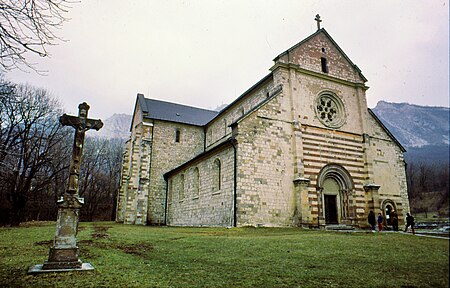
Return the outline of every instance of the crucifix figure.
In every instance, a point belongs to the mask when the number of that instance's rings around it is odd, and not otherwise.
[[[90,106],[84,102],[79,105],[79,112],[78,117],[65,114],[60,117],[59,122],[64,126],[72,126],[75,130],[75,134],[72,155],[72,159],[70,167],[70,172],[67,193],[71,195],[78,195],[78,185],[79,171],[80,167],[85,134],[86,131],[92,129],[98,130],[102,128],[103,124],[101,120],[88,119],[87,116]]]
[[[29,273],[54,272],[62,271],[83,270],[90,270],[94,269],[92,265],[88,263],[82,263],[78,256],[78,249],[76,241],[76,236],[78,228],[79,214],[79,210],[84,203],[84,199],[79,197],[78,192],[78,184],[80,167],[84,142],[85,134],[87,130],[94,129],[98,131],[103,125],[102,120],[87,119],[89,106],[85,101],[78,106],[79,109],[78,116],[73,116],[64,114],[59,119],[61,125],[74,127],[75,132],[69,178],[67,190],[58,202],[58,211],[56,233],[53,245],[50,249],[49,258],[43,265],[36,265],[29,270]]]
[[[318,13],[315,17],[315,19],[314,19],[317,23],[317,30],[318,30],[322,29],[320,27],[320,22],[322,22],[321,18],[320,20],[320,16]]]

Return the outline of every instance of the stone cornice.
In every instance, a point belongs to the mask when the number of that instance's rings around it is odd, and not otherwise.
[[[279,68],[291,69],[295,69],[298,72],[302,74],[311,76],[319,78],[325,80],[348,86],[356,88],[361,88],[364,90],[366,90],[370,88],[363,83],[352,82],[331,76],[316,72],[302,68],[298,65],[297,64],[287,63],[277,62],[277,63],[273,65],[270,69],[272,72]]]

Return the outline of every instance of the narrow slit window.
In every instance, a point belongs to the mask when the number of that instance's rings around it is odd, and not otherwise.
[[[214,161],[213,170],[213,184],[212,191],[215,192],[220,190],[221,188],[221,163],[219,159],[217,159]]]
[[[185,196],[185,178],[184,174],[181,174],[180,180],[179,201],[183,201]]]
[[[327,59],[323,57],[321,57],[321,64],[322,72],[327,73],[328,73],[328,66]]]
[[[180,130],[177,129],[175,135],[175,142],[178,143],[180,142],[180,134],[181,134]]]
[[[193,187],[194,197],[198,197],[199,195],[200,182],[199,171],[198,167],[196,167],[194,168],[193,179],[194,183]]]

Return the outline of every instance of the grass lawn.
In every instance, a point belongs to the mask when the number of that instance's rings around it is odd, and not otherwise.
[[[81,261],[92,263],[96,270],[84,272],[71,272],[27,275],[28,268],[35,264],[42,264],[48,257],[48,251],[55,232],[55,222],[39,222],[26,224],[19,228],[0,228],[0,287],[449,287],[449,240],[423,237],[394,233],[352,233],[332,232],[291,228],[188,228],[152,227],[116,224],[111,222],[81,223],[78,236]]]

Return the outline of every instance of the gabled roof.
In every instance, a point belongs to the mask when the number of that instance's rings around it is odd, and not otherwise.
[[[142,113],[144,118],[168,121],[172,122],[188,124],[198,126],[203,126],[216,116],[219,112],[210,110],[193,107],[179,104],[162,101],[158,100],[150,99],[145,98],[143,94],[138,94],[138,99]]]
[[[237,98],[231,103],[229,104],[221,110],[220,111],[217,115],[218,117],[221,113],[222,114],[229,110],[233,106],[252,92],[261,87],[265,82],[269,80],[273,80],[273,73],[271,72],[256,83]],[[210,122],[214,120],[215,116],[214,118],[212,118]]]
[[[402,145],[396,138],[388,129],[376,115],[369,107],[368,110],[369,113],[376,121],[388,135],[394,142],[398,145],[402,152],[406,152],[406,150]]]
[[[300,46],[319,34],[322,33],[324,34],[337,49],[342,55],[358,73],[361,78],[365,82],[367,82],[367,80],[363,75],[361,71],[356,64],[353,63],[350,59],[334,40],[323,27],[311,35],[295,45],[290,48],[273,59],[276,63],[278,59],[288,53]]]

